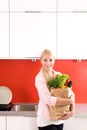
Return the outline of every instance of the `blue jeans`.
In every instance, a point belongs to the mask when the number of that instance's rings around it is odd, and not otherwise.
[[[63,130],[63,124],[57,125],[53,125],[55,124],[43,127],[38,127],[38,130]]]

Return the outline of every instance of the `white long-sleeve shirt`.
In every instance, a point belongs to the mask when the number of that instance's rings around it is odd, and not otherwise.
[[[46,126],[52,124],[59,124],[63,123],[63,120],[55,120],[57,121],[50,120],[49,111],[49,106],[55,106],[55,105],[57,101],[57,97],[51,96],[51,94],[47,87],[45,78],[44,77],[41,71],[36,75],[35,80],[35,85],[37,89],[39,97],[39,101],[37,115],[37,126],[40,127]],[[55,74],[61,73],[59,72],[54,71],[54,75]]]

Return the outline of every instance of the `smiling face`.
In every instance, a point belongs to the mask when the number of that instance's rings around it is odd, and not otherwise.
[[[41,57],[41,61],[42,67],[44,70],[48,71],[52,70],[55,60],[50,51],[45,51]]]

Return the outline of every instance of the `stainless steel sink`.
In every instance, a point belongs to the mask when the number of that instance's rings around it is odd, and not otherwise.
[[[11,111],[37,111],[37,104],[16,104],[12,107]]]

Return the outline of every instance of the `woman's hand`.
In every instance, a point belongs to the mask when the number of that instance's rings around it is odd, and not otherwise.
[[[70,112],[65,112],[63,118],[62,116],[62,120],[64,120],[69,119],[72,115],[73,117],[74,112],[72,111],[68,111]]]
[[[73,102],[70,106],[70,111],[64,113],[64,117],[63,115],[62,120],[64,120],[68,119],[73,116],[73,115],[75,112],[75,96],[72,96],[70,97]]]

